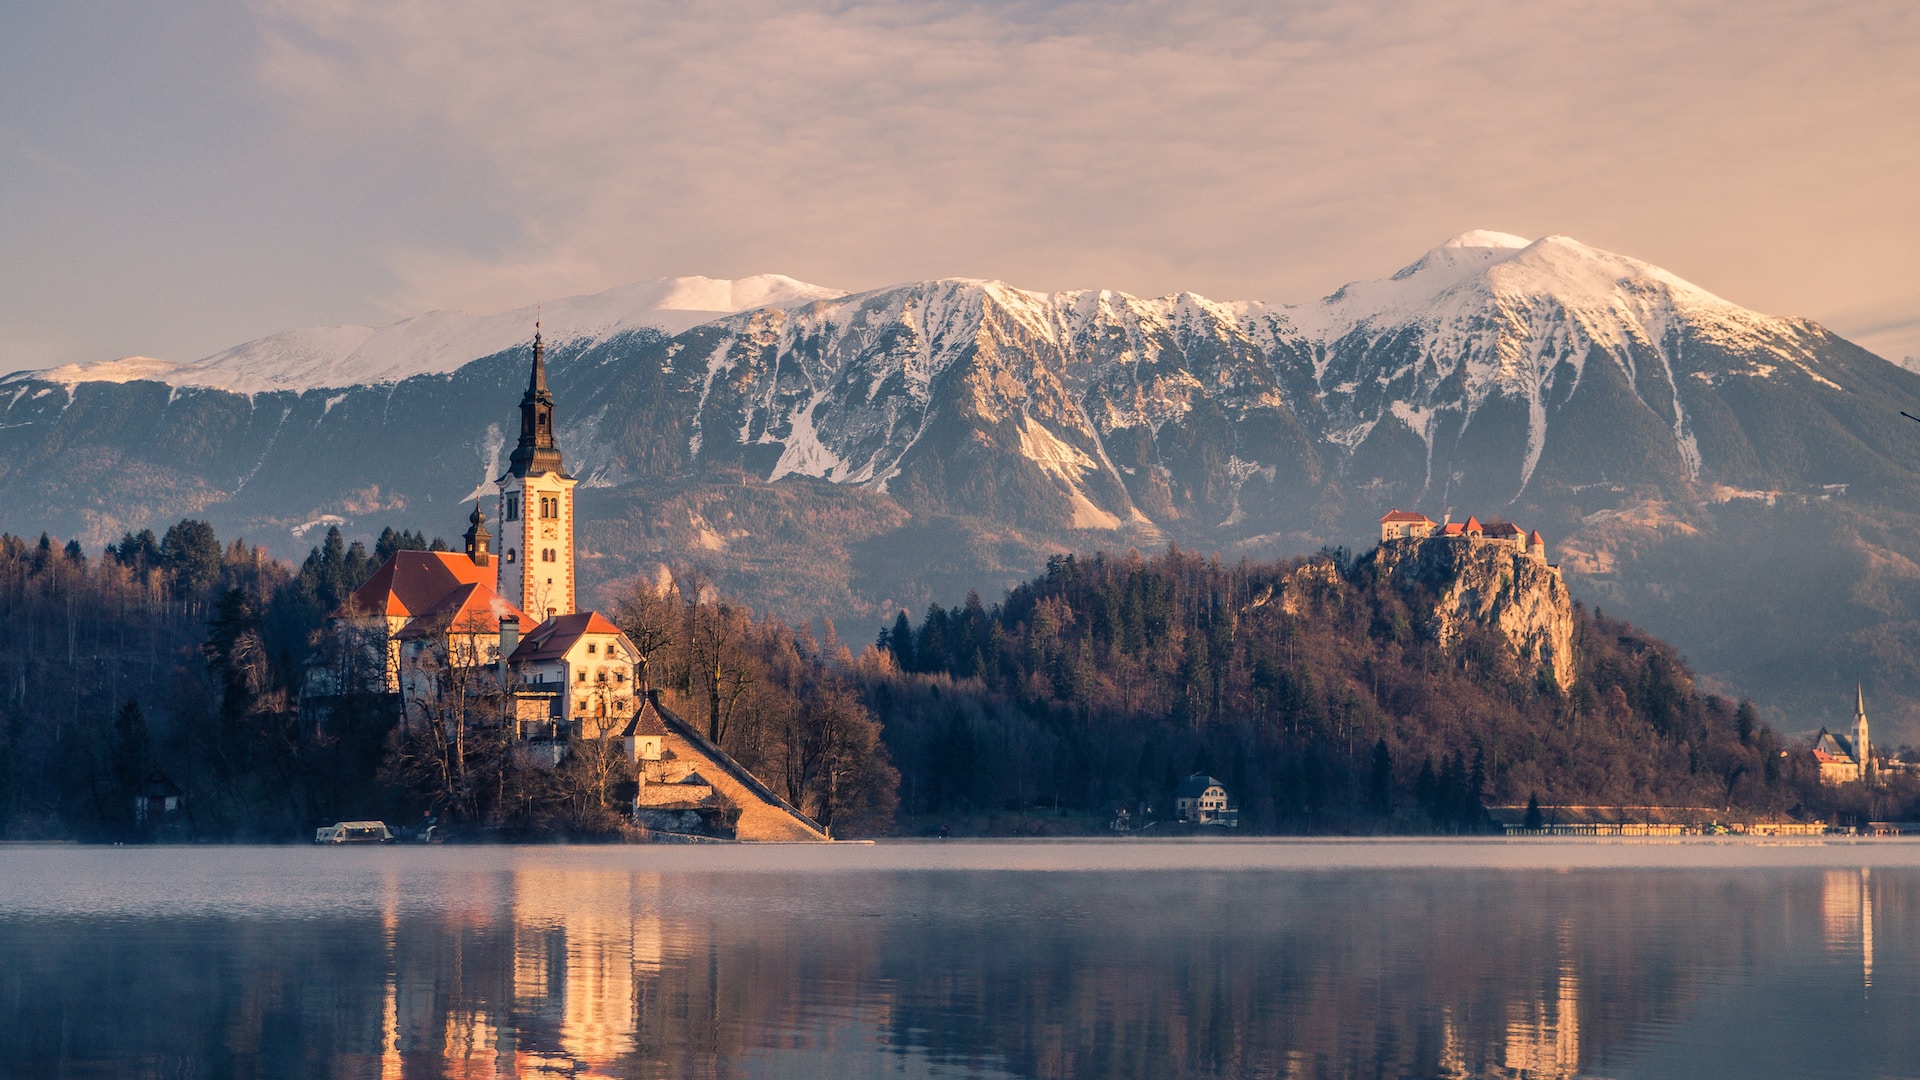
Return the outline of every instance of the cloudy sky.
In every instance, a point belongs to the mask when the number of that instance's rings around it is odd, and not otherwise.
[[[1920,3],[1744,0],[1214,2],[615,2],[464,0],[171,0],[168,4],[10,0],[0,23],[0,371],[142,354],[187,361],[272,330],[317,323],[381,323],[437,306],[487,312],[654,276],[777,272],[851,290],[940,275],[995,277],[1029,288],[1099,287],[1297,302],[1391,271],[1447,237],[1477,226],[1536,236],[1557,232],[1654,262],[1750,308],[1817,318],[1890,356],[1920,352]]]

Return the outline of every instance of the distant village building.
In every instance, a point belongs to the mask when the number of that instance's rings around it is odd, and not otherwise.
[[[1528,532],[1515,523],[1496,519],[1483,524],[1474,515],[1461,522],[1436,522],[1419,512],[1400,511],[1395,507],[1380,519],[1380,537],[1382,543],[1399,540],[1422,540],[1436,537],[1444,539],[1466,540],[1503,545],[1542,564],[1547,560],[1545,542],[1538,530]]]
[[[1828,785],[1872,780],[1872,768],[1868,721],[1865,713],[1863,688],[1856,686],[1856,713],[1852,732],[1848,734],[1831,732],[1823,726],[1815,739],[1813,751],[1819,770],[1820,781]]]
[[[1220,781],[1204,773],[1194,773],[1182,782],[1175,792],[1175,816],[1177,820],[1199,824],[1238,827],[1238,811],[1231,807],[1227,790]]]
[[[133,799],[132,808],[135,825],[145,825],[179,812],[183,805],[183,792],[163,771],[156,768],[148,772]]]
[[[520,442],[497,486],[502,535],[497,556],[483,510],[473,508],[462,552],[395,551],[332,617],[327,655],[309,671],[308,695],[375,694],[397,699],[403,723],[443,722],[510,724],[522,754],[533,763],[558,764],[578,739],[615,742],[638,771],[635,818],[663,829],[704,827],[746,839],[825,840],[823,830],[650,696],[637,691],[638,650],[616,624],[595,611],[576,611],[574,488],[555,438],[554,399],[546,381],[543,344],[536,327],[530,382],[521,400]]]

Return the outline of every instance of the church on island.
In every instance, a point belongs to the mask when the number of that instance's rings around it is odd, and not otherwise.
[[[497,544],[477,503],[470,515],[462,552],[398,550],[329,619],[337,655],[363,662],[319,667],[311,675],[317,693],[363,692],[387,695],[398,701],[403,724],[422,725],[433,719],[510,724],[518,752],[531,761],[556,765],[586,739],[616,746],[633,764],[639,780],[632,798],[635,820],[663,832],[728,833],[741,840],[826,840],[824,831],[636,683],[637,649],[616,624],[598,612],[577,610],[575,479],[567,472],[555,431],[553,395],[547,383],[542,340],[536,325],[529,382],[520,402],[520,434],[506,472],[496,483]]]

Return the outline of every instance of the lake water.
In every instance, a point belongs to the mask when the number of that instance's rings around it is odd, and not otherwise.
[[[1180,842],[1116,843],[958,843],[753,847],[287,849],[0,847],[0,1077],[1376,1077],[1875,1077],[1920,1075],[1920,843]]]

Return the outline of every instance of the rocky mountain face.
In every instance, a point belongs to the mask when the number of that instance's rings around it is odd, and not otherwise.
[[[1435,599],[1425,629],[1444,649],[1454,647],[1470,624],[1494,628],[1522,660],[1536,662],[1561,689],[1571,687],[1575,672],[1573,600],[1557,569],[1504,543],[1470,538],[1405,538],[1384,541],[1374,556],[1374,565],[1384,578],[1406,588],[1422,588]]]
[[[1898,411],[1920,412],[1920,378],[1806,321],[1752,313],[1656,267],[1568,240],[1476,232],[1453,239],[1386,279],[1349,285],[1322,301],[1295,306],[1089,291],[1042,294],[975,279],[916,282],[848,296],[796,282],[768,288],[769,304],[685,326],[597,311],[548,353],[567,462],[583,480],[582,572],[590,584],[665,565],[699,565],[765,609],[834,618],[855,638],[902,608],[994,591],[1032,574],[1052,551],[1179,545],[1266,558],[1331,545],[1372,546],[1375,520],[1389,507],[1520,520],[1543,532],[1574,593],[1672,638],[1729,691],[1759,694],[1789,731],[1847,711],[1856,678],[1920,731],[1920,571],[1920,431]],[[524,346],[445,363],[459,349],[416,325],[411,347],[438,358],[425,373],[322,388],[310,363],[287,376],[259,349],[234,390],[162,369],[107,383],[77,370],[16,374],[0,386],[0,529],[80,537],[91,548],[128,529],[193,515],[295,555],[328,523],[366,535],[389,523],[453,536],[463,511],[499,473],[527,358]]]

